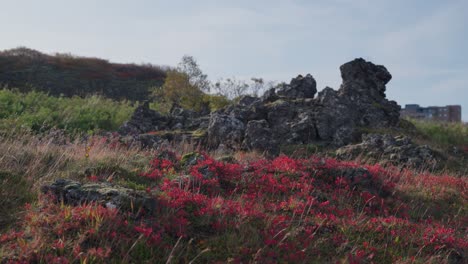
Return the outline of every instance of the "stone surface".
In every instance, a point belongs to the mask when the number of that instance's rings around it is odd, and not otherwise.
[[[390,74],[383,66],[375,65],[362,59],[357,59],[341,66],[343,83],[338,91],[328,87],[321,91],[315,99],[316,83],[311,75],[302,76],[292,79],[290,84],[285,85],[277,91],[271,90],[267,91],[259,101],[250,98],[249,104],[236,105],[226,109],[223,113],[234,116],[246,125],[252,121],[265,119],[267,123],[262,123],[261,130],[265,132],[267,138],[271,139],[271,144],[305,144],[318,141],[324,141],[336,146],[342,146],[359,140],[361,128],[393,127],[399,123],[399,112],[400,108],[395,102],[389,101],[385,98],[386,85],[391,78]],[[249,133],[243,133],[248,137],[243,147],[252,148],[250,142],[256,142],[252,135],[261,133],[252,133],[261,129],[250,126]],[[269,144],[255,144],[257,149]],[[260,136],[258,143],[266,136]]]
[[[43,193],[49,193],[55,196],[58,201],[73,205],[81,204],[94,203],[100,204],[104,206],[126,211],[131,211],[135,213],[142,209],[144,209],[146,213],[152,213],[156,208],[156,200],[148,196],[145,192],[137,191],[119,186],[114,185],[107,183],[94,183],[82,184],[78,182],[67,179],[59,179],[49,185],[44,185],[41,189]]]
[[[119,129],[119,133],[123,135],[137,135],[151,132],[162,131],[185,130],[194,130],[202,128],[206,129],[208,127],[209,119],[208,113],[204,112],[199,113],[177,107],[172,107],[170,115],[163,115],[156,111],[149,108],[149,103],[145,101],[142,105],[138,106],[129,121],[125,122]]]
[[[262,119],[263,120],[253,120],[248,122],[243,143],[243,148],[249,150],[255,150],[266,151],[269,153],[274,154],[279,153],[278,144],[273,137],[273,133],[266,120]]]
[[[418,145],[413,143],[410,138],[403,136],[399,136],[395,137],[390,135],[374,134],[367,134],[362,136],[362,143],[345,146],[336,151],[337,156],[342,159],[354,159],[358,158],[368,162],[404,166],[423,169],[439,169],[443,161],[443,157],[441,154],[425,145]]]
[[[310,74],[293,78],[289,84],[282,85],[278,90],[270,89],[261,97],[243,96],[237,103],[207,115],[174,108],[169,116],[163,116],[154,112],[145,105],[138,108],[130,121],[121,128],[121,133],[128,134],[135,132],[139,134],[155,130],[188,131],[201,130],[206,132],[206,141],[202,141],[207,147],[214,148],[221,146],[234,150],[242,149],[264,151],[277,154],[280,145],[287,145],[306,144],[318,142],[340,147],[360,140],[362,128],[381,128],[398,126],[400,107],[393,101],[387,100],[385,96],[386,84],[391,80],[391,75],[384,66],[377,65],[359,58],[342,65],[340,69],[343,82],[338,91],[328,87],[317,94],[316,80]],[[158,145],[160,140],[153,137],[143,136],[143,142],[150,142],[146,145]],[[168,138],[164,140],[179,140],[180,137]]]
[[[317,92],[316,83],[315,79],[308,73],[304,78],[301,74],[292,79],[289,85],[285,85],[280,89],[278,90],[277,95],[284,97],[291,98],[313,98]]]
[[[209,125],[208,130],[208,142],[209,146],[218,146],[222,144],[228,145],[234,148],[242,143],[244,135],[245,126],[243,122],[236,118],[230,115],[219,114],[214,112],[211,116]]]
[[[131,134],[139,134],[148,132],[153,131],[163,130],[167,129],[167,118],[163,116],[156,111],[149,108],[149,104],[150,103],[146,102],[141,105],[137,107],[130,120],[125,123],[119,130],[119,133],[126,135]]]

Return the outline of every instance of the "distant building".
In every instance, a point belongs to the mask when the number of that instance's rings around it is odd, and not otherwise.
[[[401,117],[406,117],[418,119],[431,120],[447,122],[461,122],[461,105],[450,105],[442,107],[432,106],[426,107],[422,107],[417,104],[408,104],[400,111]]]

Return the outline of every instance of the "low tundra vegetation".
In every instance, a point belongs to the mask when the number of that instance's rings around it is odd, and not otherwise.
[[[81,181],[104,182],[133,186],[157,201],[155,211],[128,212],[121,208],[92,203],[69,205],[48,194],[41,194],[37,199],[23,201],[17,223],[0,232],[0,257],[4,263],[268,263],[464,263],[468,244],[466,229],[467,201],[467,177],[427,174],[393,168],[383,168],[377,165],[365,165],[316,156],[300,159],[283,156],[270,160],[240,154],[233,158],[216,159],[205,153],[191,153],[183,155],[168,151],[151,154],[152,158],[144,170],[127,173],[119,173],[119,177],[109,177],[114,167],[101,165],[87,174],[79,176]],[[114,146],[113,152],[124,152],[126,148]],[[93,152],[85,159],[93,159]]]
[[[9,133],[16,132],[13,130],[31,131],[36,133],[41,132],[47,132],[52,129],[60,129],[69,134],[82,133],[91,133],[106,130],[115,130],[125,122],[131,115],[135,107],[128,101],[122,101],[120,102],[94,95],[85,98],[77,97],[53,97],[43,92],[33,91],[23,93],[16,91],[4,89],[0,89],[0,133]]]
[[[444,147],[459,147],[465,150],[468,150],[468,125],[461,123],[436,122],[434,121],[426,121],[411,119],[410,122],[415,126],[421,137],[429,141],[433,144],[437,146]]]

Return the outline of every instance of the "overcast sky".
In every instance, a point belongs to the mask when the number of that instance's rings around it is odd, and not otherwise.
[[[213,80],[223,77],[235,76],[239,78],[262,77],[269,80],[288,81],[299,73],[311,73],[317,81],[319,89],[329,86],[338,89],[341,82],[339,65],[358,57],[386,66],[394,77],[387,87],[387,96],[400,104],[417,103],[424,106],[433,105],[462,104],[463,110],[463,119],[468,121],[468,1],[462,0],[328,0],[324,1],[302,0],[187,0],[183,1],[171,0],[75,0],[0,0],[0,50],[23,46],[49,53],[60,52],[69,52],[75,55],[100,57],[117,62],[152,63],[162,65],[176,65],[184,54],[192,55],[197,59],[202,69]]]

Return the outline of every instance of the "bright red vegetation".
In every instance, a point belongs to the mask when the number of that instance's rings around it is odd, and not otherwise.
[[[392,263],[463,261],[468,245],[466,230],[467,179],[450,176],[418,175],[410,171],[403,171],[315,157],[307,159],[294,159],[284,156],[271,160],[260,160],[242,163],[230,163],[218,161],[206,155],[199,155],[194,165],[186,166],[173,154],[171,158],[154,159],[148,172],[140,176],[148,180],[147,193],[154,196],[159,203],[155,212],[144,212],[137,216],[121,211],[91,204],[74,207],[55,203],[45,195],[35,206],[28,206],[20,232],[14,231],[1,235],[0,240],[3,249],[12,252],[7,255],[10,261],[59,263],[120,261],[127,262],[165,262],[169,258],[175,262],[188,262],[196,258],[198,262],[268,263],[287,262],[295,263],[326,262],[369,263]],[[93,176],[90,180],[97,181],[99,177]]]

